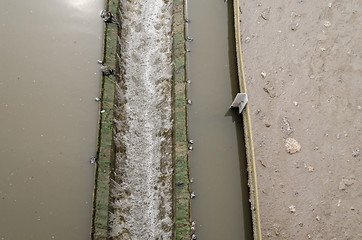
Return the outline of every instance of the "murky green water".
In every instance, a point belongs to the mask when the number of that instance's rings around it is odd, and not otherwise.
[[[229,107],[238,90],[238,86],[234,40],[233,13],[231,0],[228,4],[220,0],[201,0],[197,1],[188,1],[188,17],[191,21],[188,25],[190,37],[194,39],[187,47],[191,50],[188,54],[188,76],[192,83],[188,86],[188,94],[193,103],[189,108],[189,137],[194,140],[194,150],[190,152],[191,177],[195,179],[191,185],[191,189],[197,196],[191,200],[192,210],[192,220],[196,222],[196,234],[198,239],[218,240],[223,239],[252,239],[250,212],[248,198],[246,160],[244,156],[244,147],[241,116],[237,115],[237,111],[230,111]]]
[[[99,93],[99,66],[96,61],[101,55],[103,24],[98,14],[103,7],[103,1],[91,0],[30,0],[24,1],[2,0],[0,4],[0,175],[0,239],[89,239],[91,216],[93,181],[93,166],[88,163],[89,157],[95,154],[98,111],[98,104],[93,100]]]

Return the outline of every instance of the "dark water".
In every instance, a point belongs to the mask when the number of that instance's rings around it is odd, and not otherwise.
[[[188,35],[194,39],[189,45],[188,64],[188,76],[192,83],[188,86],[188,93],[193,105],[189,106],[189,137],[195,141],[194,148],[190,155],[191,167],[191,175],[194,179],[190,189],[196,193],[196,198],[192,199],[192,220],[196,222],[196,234],[199,239],[217,240],[224,239],[252,239],[250,210],[248,198],[246,160],[245,158],[241,116],[237,114],[237,110],[233,111],[229,110],[229,106],[239,90],[238,86],[233,23],[233,10],[231,1],[225,3],[221,0],[201,0],[197,1],[188,1],[188,18],[192,21],[188,26]]]
[[[0,7],[0,180],[0,239],[89,239],[91,215],[94,166],[89,164],[88,160],[90,156],[95,154],[97,129],[98,105],[93,99],[99,94],[99,66],[96,61],[101,55],[103,24],[98,14],[103,7],[104,2],[95,0],[30,0],[24,1],[0,0]]]

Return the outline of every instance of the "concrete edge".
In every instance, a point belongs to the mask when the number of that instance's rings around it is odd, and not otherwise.
[[[105,113],[99,113],[98,128],[97,159],[94,174],[93,208],[92,210],[91,239],[108,239],[108,222],[109,202],[110,180],[112,153],[113,123],[113,112],[114,98],[115,84],[113,76],[101,76],[101,83],[100,96],[101,100],[98,111],[105,110]],[[117,26],[113,24],[105,24],[103,43],[103,63],[114,68],[116,60],[115,50],[117,47]],[[116,15],[118,0],[106,0],[106,10],[112,12]]]
[[[174,179],[174,187],[175,219],[175,239],[180,240],[190,239],[191,232],[190,227],[190,199],[189,176],[189,161],[187,141],[187,108],[186,101],[187,95],[186,91],[187,87],[186,82],[186,62],[185,39],[185,25],[184,21],[185,15],[185,7],[184,9],[185,0],[173,0],[173,24],[172,28],[173,36],[173,62],[174,66],[173,77],[173,87],[174,97],[173,101],[174,121],[174,172],[175,170]]]
[[[244,129],[245,142],[247,162],[248,168],[248,182],[250,194],[251,210],[252,216],[253,230],[254,240],[262,240],[259,207],[258,190],[256,169],[254,148],[251,121],[249,105],[248,103],[242,113]],[[234,16],[234,22],[235,34],[236,48],[237,60],[238,72],[239,86],[241,92],[247,93],[247,89],[246,82],[244,74],[244,69],[243,64],[241,42],[240,29],[239,0],[233,0]]]

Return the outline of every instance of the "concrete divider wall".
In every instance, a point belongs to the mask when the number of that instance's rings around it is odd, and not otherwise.
[[[174,162],[175,170],[174,179],[175,183],[174,187],[175,203],[175,224],[176,240],[186,240],[190,239],[191,232],[190,229],[190,200],[189,177],[189,162],[187,144],[187,127],[186,86],[186,69],[185,46],[185,26],[184,17],[185,15],[184,0],[174,0],[173,7],[173,64],[174,62],[173,79],[174,96],[173,98],[174,120]]]
[[[91,236],[92,239],[108,239],[108,223],[109,201],[109,191],[112,155],[113,121],[115,81],[115,76],[101,76],[101,95],[100,110],[105,110],[105,113],[100,113],[99,118],[98,145],[98,158],[96,162],[95,175],[95,183],[93,201],[93,210]],[[103,45],[104,49],[103,58],[103,63],[115,69],[116,63],[117,37],[117,26],[114,24],[105,24],[104,41]],[[105,9],[116,14],[118,4],[118,0],[107,0]]]

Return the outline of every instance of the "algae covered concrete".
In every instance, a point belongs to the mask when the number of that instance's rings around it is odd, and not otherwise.
[[[100,109],[105,111],[104,113],[100,113],[99,124],[98,149],[98,156],[95,173],[95,185],[93,205],[92,234],[92,239],[107,239],[108,231],[109,194],[110,176],[112,153],[113,120],[114,102],[115,80],[114,76],[103,76],[102,79],[101,98]],[[117,25],[113,24],[105,24],[104,45],[104,55],[103,60],[105,64],[113,68],[115,68],[117,44]],[[108,0],[106,9],[115,15],[117,11],[118,1],[116,0]]]
[[[190,203],[189,180],[189,164],[187,144],[187,117],[186,96],[186,82],[185,76],[186,72],[185,51],[184,8],[184,0],[174,0],[173,15],[173,31],[174,37],[173,41],[174,83],[174,148],[175,180],[175,187],[174,191],[175,195],[175,221],[176,239],[190,239]]]

